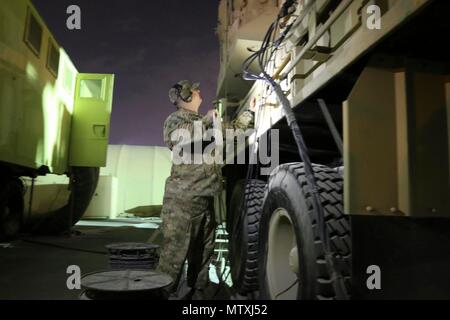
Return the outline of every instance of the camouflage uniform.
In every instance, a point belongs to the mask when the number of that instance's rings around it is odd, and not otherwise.
[[[166,181],[165,192],[161,216],[162,220],[161,230],[163,234],[163,241],[158,271],[168,274],[175,280],[170,291],[174,292],[177,288],[183,265],[186,258],[188,259],[188,284],[190,288],[203,289],[209,280],[209,265],[214,252],[215,232],[217,224],[213,205],[215,196],[219,194],[222,188],[222,180],[221,169],[220,165],[194,164],[173,164],[170,177]],[[171,134],[177,129],[187,129],[193,136],[194,121],[202,121],[204,131],[212,126],[210,120],[194,112],[181,108],[169,116],[164,125],[164,138],[165,142],[171,150],[175,146],[171,140]],[[253,115],[249,112],[244,112],[239,118],[224,128],[247,129],[253,121]]]

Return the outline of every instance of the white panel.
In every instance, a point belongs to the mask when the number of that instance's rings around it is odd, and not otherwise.
[[[109,209],[104,209],[100,207],[96,207],[99,211],[104,212],[110,210],[110,217],[114,217],[123,213],[127,210],[140,206],[161,205],[163,198],[165,182],[170,173],[171,167],[171,155],[169,149],[162,147],[130,146],[125,145],[109,145],[108,152],[107,164],[105,168],[101,168],[101,176],[108,176],[117,178],[116,194],[115,199],[111,199],[115,204]],[[107,188],[103,191],[98,188],[97,193],[107,195],[111,187],[106,184],[101,186],[99,183],[99,188]],[[88,213],[94,216],[99,213]],[[102,199],[101,203],[106,203]]]

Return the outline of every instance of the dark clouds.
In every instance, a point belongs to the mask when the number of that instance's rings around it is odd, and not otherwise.
[[[211,106],[210,102],[214,99],[219,65],[218,44],[216,34],[218,0],[148,0],[81,0],[77,1],[57,0],[32,0],[35,4],[59,43],[65,48],[80,72],[112,73],[116,74],[116,81],[111,128],[111,143],[116,144],[151,145],[163,145],[162,136],[162,124],[166,118],[174,109],[168,101],[167,94],[169,87],[179,80],[186,79],[200,82],[204,102],[201,111],[206,112]],[[71,4],[78,4],[82,11],[82,31],[70,31],[65,27],[67,18],[66,9]]]

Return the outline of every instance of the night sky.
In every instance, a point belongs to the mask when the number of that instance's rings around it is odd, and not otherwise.
[[[200,111],[204,113],[211,108],[215,95],[219,64],[219,47],[216,35],[218,0],[68,0],[32,0],[60,45],[66,50],[79,71],[89,73],[112,73],[116,75],[110,140],[110,144],[149,145],[163,145],[162,132],[163,122],[175,108],[169,101],[167,93],[170,87],[179,80],[185,79],[200,82],[203,99],[203,104]],[[66,21],[69,16],[66,12],[67,6],[77,4],[81,9],[82,30],[67,30]]]

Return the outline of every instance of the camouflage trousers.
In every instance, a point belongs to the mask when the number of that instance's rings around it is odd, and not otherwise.
[[[157,271],[165,273],[171,276],[175,280],[169,289],[172,294],[177,290],[185,261],[188,260],[187,282],[189,287],[199,289],[203,289],[206,285],[209,279],[209,267],[214,251],[216,223],[214,208],[214,198],[201,196],[183,196],[166,194],[164,197],[163,206],[161,215],[162,219],[161,231],[163,235],[163,240],[158,268]]]

